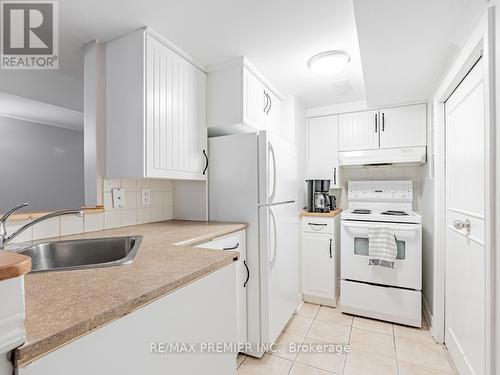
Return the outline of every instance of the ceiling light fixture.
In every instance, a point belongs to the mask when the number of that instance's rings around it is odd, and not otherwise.
[[[332,76],[337,74],[344,70],[347,66],[350,61],[350,57],[348,53],[344,51],[338,50],[332,50],[317,54],[312,57],[308,60],[307,64],[309,68],[312,72],[321,76]]]

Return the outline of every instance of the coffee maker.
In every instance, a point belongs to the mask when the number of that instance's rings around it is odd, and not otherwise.
[[[317,212],[324,213],[330,212],[331,202],[329,194],[330,184],[330,180],[306,180],[307,186],[307,212]]]

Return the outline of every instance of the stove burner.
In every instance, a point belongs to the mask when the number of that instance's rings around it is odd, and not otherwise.
[[[354,214],[371,214],[371,210],[365,209],[355,209],[351,212]]]
[[[386,211],[381,213],[383,215],[401,216],[406,216],[410,215],[406,212],[402,211],[391,210]]]

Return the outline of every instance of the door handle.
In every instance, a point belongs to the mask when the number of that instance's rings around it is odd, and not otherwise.
[[[332,239],[329,239],[329,255],[331,259],[332,257]]]
[[[207,154],[205,150],[203,150],[203,154],[205,158],[206,163],[203,171],[203,175],[205,175],[208,168],[208,158]]]
[[[225,251],[234,250],[238,248],[239,247],[239,243],[238,243],[232,247],[224,248],[222,249]]]
[[[378,131],[378,114],[375,114],[375,133],[379,132]]]
[[[382,131],[385,131],[385,113],[382,113]]]
[[[269,106],[267,110],[266,114],[269,114],[270,109],[271,111],[272,105],[272,100],[269,94],[266,93],[267,96],[269,101]]]
[[[246,279],[243,285],[243,287],[247,287],[246,286],[249,280],[250,274],[249,269],[245,260],[244,259],[243,263],[246,269],[247,275]]]
[[[334,171],[334,176],[333,174],[334,180],[334,185],[338,184],[337,183],[337,169],[335,166]]]
[[[471,223],[470,219],[466,219],[465,221],[457,220],[454,221],[453,226],[455,229],[460,230],[465,229],[468,234],[471,230]]]
[[[263,111],[265,114],[269,103],[269,98],[265,90],[263,90],[264,97],[265,99],[265,103]]]

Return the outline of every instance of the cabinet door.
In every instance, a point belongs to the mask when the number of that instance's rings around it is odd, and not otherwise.
[[[377,149],[379,146],[379,138],[380,122],[378,118],[379,114],[378,110],[374,110],[370,111],[366,111],[339,115],[339,151],[350,151],[372,149]]]
[[[265,113],[266,119],[265,117],[266,129],[269,131],[282,137],[282,106],[281,99],[273,93],[267,89],[265,91],[268,95],[268,100],[267,107]]]
[[[206,149],[207,140],[206,129],[206,75],[191,64],[170,50],[154,38],[149,35],[147,39],[146,90],[146,143],[147,177],[175,178],[205,180],[207,176],[203,174],[205,164],[205,158],[202,151]]]
[[[308,179],[327,179],[331,180],[331,188],[340,188],[340,174],[338,148],[339,135],[338,132],[339,116],[336,115],[322,117],[310,118],[308,122],[308,157],[307,161],[308,165]]]
[[[303,261],[303,294],[307,295],[311,295],[324,298],[335,299],[335,262],[338,261],[335,257],[335,244],[333,236],[323,234],[303,233],[302,255]]]
[[[258,78],[245,68],[243,70],[244,89],[243,104],[244,118],[245,122],[259,130],[265,130],[266,126],[267,114],[266,114],[268,99],[265,93],[268,90]]]
[[[389,108],[380,110],[381,121],[380,144],[380,148],[398,148],[403,147],[426,146],[426,120],[427,116],[425,104],[414,105],[394,108]]]

